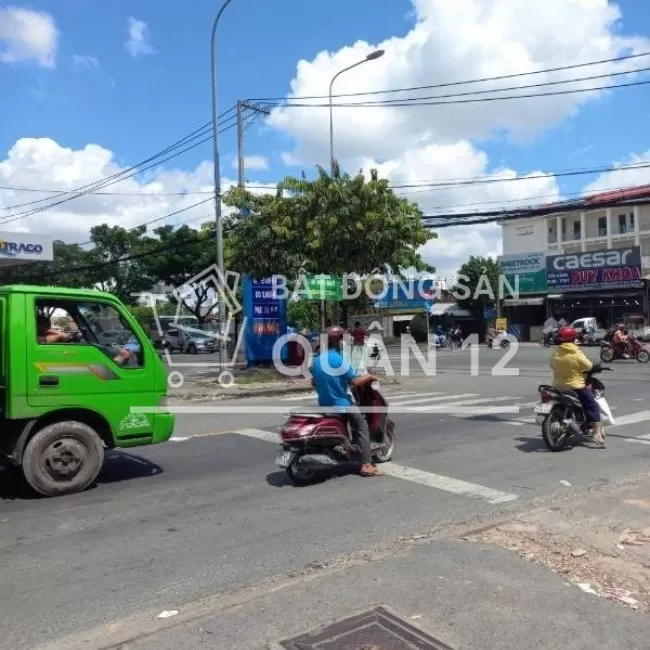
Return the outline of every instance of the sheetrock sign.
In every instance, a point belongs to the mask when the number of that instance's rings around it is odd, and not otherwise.
[[[546,259],[545,253],[530,253],[528,254],[508,255],[497,258],[500,268],[501,273],[512,287],[516,287],[515,281],[517,275],[519,278],[519,293],[523,294],[542,293],[547,291],[547,282]]]
[[[0,260],[29,261],[53,261],[53,242],[52,238],[24,233],[10,232],[0,232]]]
[[[599,290],[643,287],[642,276],[641,251],[640,247],[628,247],[628,248],[559,255],[547,257],[547,282],[549,290],[560,291]]]

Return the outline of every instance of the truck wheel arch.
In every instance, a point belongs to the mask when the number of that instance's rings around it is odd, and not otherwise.
[[[12,437],[14,441],[10,449],[4,450],[7,457],[13,464],[20,465],[26,445],[32,436],[44,427],[60,421],[72,420],[84,423],[94,429],[108,450],[115,448],[115,439],[110,425],[106,419],[98,413],[87,409],[71,408],[65,408],[49,412],[41,418],[24,421],[22,426],[17,429]]]

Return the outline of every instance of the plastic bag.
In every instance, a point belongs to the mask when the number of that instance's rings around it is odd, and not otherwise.
[[[602,415],[602,420],[603,424],[615,425],[615,421],[610,408],[605,398],[600,396],[594,398],[598,405]]]

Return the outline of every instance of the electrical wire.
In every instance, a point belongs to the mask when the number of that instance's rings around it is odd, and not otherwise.
[[[367,96],[441,88],[504,80],[540,74],[564,71],[640,58],[650,56],[650,52],[643,52],[613,58],[538,70],[488,77],[477,78],[469,80],[424,85],[382,90],[349,93],[333,94],[332,97],[344,97]],[[285,101],[288,97],[268,97],[266,98],[251,98],[246,101],[252,102],[268,102]],[[329,95],[320,95],[316,96],[298,96],[291,98],[298,100],[329,99]]]
[[[650,79],[641,81],[592,87],[515,95],[510,95],[495,97],[467,98],[449,101],[413,101],[405,104],[406,100],[389,100],[379,103],[360,102],[311,104],[295,103],[279,103],[272,107],[293,108],[346,108],[380,108],[437,106],[467,104],[518,99],[524,99],[566,95],[622,88],[636,87],[650,84]]]
[[[81,197],[132,177],[195,148],[211,139],[211,123],[206,123],[164,149],[132,166],[110,176],[62,193],[71,196],[64,198],[46,206],[9,216],[1,220],[1,224],[32,215],[74,199]],[[219,116],[221,129],[220,134],[236,125],[232,122],[237,116],[224,117],[236,109],[231,108]],[[29,205],[36,205],[50,200],[54,197],[49,197],[22,204],[7,206],[2,209],[9,210],[19,207],[25,207]],[[189,146],[183,147],[190,142]]]

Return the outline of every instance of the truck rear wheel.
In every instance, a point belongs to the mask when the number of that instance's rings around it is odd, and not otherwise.
[[[103,443],[96,431],[86,424],[76,421],[62,421],[44,427],[31,438],[25,447],[22,463],[23,473],[27,482],[34,490],[42,495],[50,497],[83,491],[93,483],[101,470],[104,458],[104,450]]]

